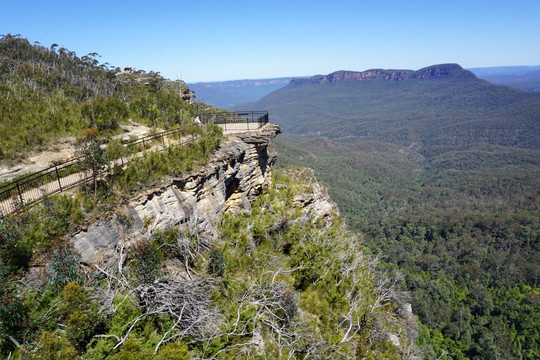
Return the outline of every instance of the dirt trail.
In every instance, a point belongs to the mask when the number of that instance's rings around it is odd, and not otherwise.
[[[53,165],[53,162],[66,161],[74,156],[76,139],[73,137],[62,138],[50,146],[50,149],[36,153],[32,153],[26,158],[21,161],[16,165],[11,166],[4,164],[0,164],[0,183],[12,180],[24,174],[37,172]],[[129,125],[120,125],[124,132],[112,138],[119,138],[127,140],[131,137],[137,138],[150,134],[150,127],[135,123],[131,121]]]
[[[57,178],[53,180],[28,189],[20,190],[18,183],[16,188],[18,193],[12,194],[0,202],[0,214],[6,214],[15,210],[20,200],[24,203],[32,203],[40,200],[47,194],[52,194],[71,187],[83,181],[87,181],[91,176],[90,171],[80,172]],[[164,136],[161,141],[153,145],[148,149],[132,155],[127,159],[118,159],[113,161],[113,165],[123,164],[131,159],[142,156],[149,151],[161,151],[167,147],[175,144],[194,141],[192,136],[186,136],[180,139],[175,136]],[[257,124],[240,123],[234,124],[220,125],[226,134],[243,132],[256,131],[263,127],[263,124]],[[136,131],[142,131],[139,127]],[[107,170],[103,168],[103,174]],[[58,176],[58,169],[55,175]],[[26,167],[22,165],[21,169]],[[144,135],[144,133],[139,134]]]

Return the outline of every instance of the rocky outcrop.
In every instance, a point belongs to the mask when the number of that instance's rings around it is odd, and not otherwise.
[[[241,212],[251,210],[251,204],[271,181],[270,166],[276,161],[276,155],[268,152],[267,146],[282,129],[276,125],[269,124],[260,130],[255,132],[237,134],[224,143],[214,154],[206,166],[176,178],[169,178],[164,184],[140,194],[120,209],[109,219],[105,219],[91,225],[71,238],[71,242],[81,255],[81,263],[92,264],[99,261],[123,239],[129,238],[131,242],[144,237],[150,237],[155,230],[164,230],[175,226],[196,228],[200,236],[211,238],[214,236],[214,227],[221,213],[225,211]],[[124,230],[119,224],[120,217],[127,217],[132,226]]]
[[[339,210],[337,206],[329,196],[325,188],[318,183],[312,169],[304,169],[304,172],[312,179],[310,183],[310,191],[306,191],[296,195],[292,199],[293,205],[302,209],[303,218],[313,220],[322,219],[329,225],[332,223],[336,216],[339,216]]]
[[[456,78],[476,78],[472,72],[464,69],[459,64],[443,64],[426,67],[416,71],[410,70],[395,70],[373,69],[361,72],[347,71],[339,71],[326,75],[317,75],[307,79],[294,79],[290,82],[297,85],[334,83],[348,81],[355,82],[379,80],[394,81],[401,81],[415,79]]]

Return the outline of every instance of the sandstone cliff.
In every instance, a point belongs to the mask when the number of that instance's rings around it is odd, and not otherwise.
[[[252,202],[271,181],[270,166],[276,161],[276,154],[268,153],[267,146],[281,130],[278,125],[269,124],[257,132],[236,134],[223,144],[203,168],[185,174],[177,178],[169,178],[158,187],[149,190],[131,200],[128,204],[122,206],[115,215],[92,224],[72,237],[71,242],[81,255],[81,263],[92,264],[99,261],[119,243],[118,216],[124,215],[131,219],[132,224],[127,235],[131,241],[150,236],[154,230],[162,230],[176,226],[197,228],[200,235],[211,239],[214,235],[214,226],[220,214],[225,211],[230,210],[234,212],[249,211]]]
[[[268,125],[259,132],[240,134],[223,143],[206,165],[179,177],[170,177],[118,208],[114,215],[95,222],[69,239],[82,257],[81,262],[87,266],[85,288],[73,283],[64,288],[61,302],[73,288],[88,297],[88,307],[96,310],[87,318],[107,325],[91,329],[85,351],[96,358],[131,352],[136,343],[138,358],[150,359],[159,354],[182,350],[186,358],[280,358],[348,358],[367,357],[391,359],[415,358],[416,321],[409,304],[404,303],[399,291],[399,276],[380,272],[376,260],[363,253],[360,237],[348,231],[335,204],[317,181],[312,170],[300,168],[283,169],[270,176],[270,167],[277,158],[267,150],[268,143],[281,131],[278,126]],[[65,334],[82,328],[80,322],[67,322]]]

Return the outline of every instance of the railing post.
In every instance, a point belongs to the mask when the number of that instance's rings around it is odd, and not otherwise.
[[[55,166],[55,170],[59,186],[60,192],[63,192],[63,189],[62,188],[60,179],[58,171],[57,166]]]
[[[19,196],[21,206],[23,206],[24,202],[23,201],[22,193],[21,193],[18,181],[16,183],[17,189]]]

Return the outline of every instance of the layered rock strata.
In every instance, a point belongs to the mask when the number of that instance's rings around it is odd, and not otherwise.
[[[164,184],[140,194],[127,204],[122,206],[112,217],[90,225],[84,230],[74,235],[70,240],[81,256],[81,262],[89,265],[102,261],[105,256],[117,246],[121,238],[135,241],[144,237],[150,237],[155,230],[164,230],[176,226],[187,229],[196,229],[199,235],[210,238],[214,237],[214,226],[220,214],[227,210],[235,212],[250,211],[252,202],[271,181],[270,167],[276,161],[276,154],[268,152],[267,148],[269,144],[282,129],[277,125],[268,124],[259,131],[237,134],[222,144],[205,166],[176,178],[169,178]],[[126,217],[132,225],[128,228],[122,228],[119,217]]]

